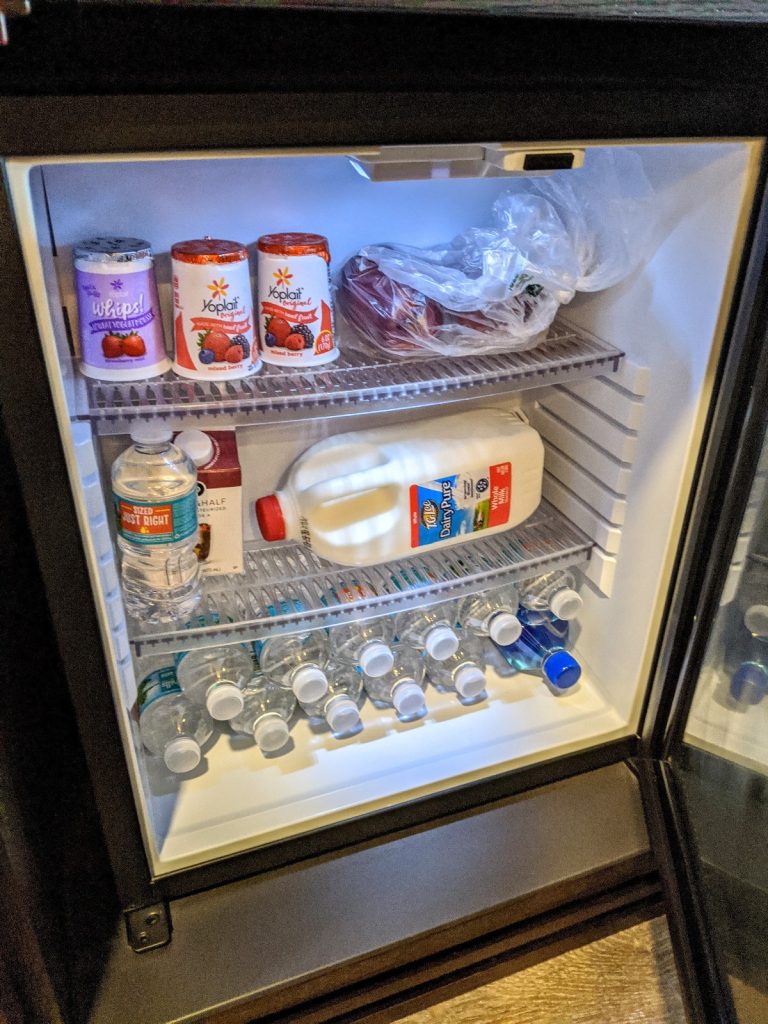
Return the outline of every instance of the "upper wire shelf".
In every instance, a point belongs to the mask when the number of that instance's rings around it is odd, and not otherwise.
[[[345,568],[320,559],[294,542],[247,548],[245,574],[206,578],[202,611],[216,612],[220,624],[186,628],[180,623],[148,630],[143,624],[133,623],[131,642],[137,656],[260,639],[270,635],[328,626],[361,615],[373,617],[472,593],[587,560],[593,543],[545,500],[534,514],[518,527],[493,536],[429,554],[424,553],[373,567]],[[362,583],[366,595],[350,604],[338,599],[345,590],[359,595]]]
[[[92,419],[99,434],[128,433],[134,421],[157,416],[187,424],[191,418],[203,427],[218,423],[240,424],[324,415],[344,415],[364,407],[382,411],[395,408],[414,407],[501,394],[565,382],[617,371],[624,353],[609,344],[564,324],[554,323],[545,342],[531,351],[489,354],[455,359],[442,357],[409,361],[394,360],[349,348],[344,349],[336,362],[313,369],[291,369],[269,366],[251,377],[229,382],[194,381],[179,378],[170,373],[148,381],[112,383],[80,378],[79,417]]]

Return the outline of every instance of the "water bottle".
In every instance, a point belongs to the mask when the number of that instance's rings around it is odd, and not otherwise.
[[[217,721],[228,721],[243,709],[242,691],[248,684],[253,673],[252,655],[249,647],[238,645],[199,648],[177,654],[175,660],[175,668],[178,681],[183,692],[193,703],[205,706],[210,716]],[[218,616],[214,613],[207,616],[202,616],[187,625],[192,626],[218,622]]]
[[[333,733],[340,735],[351,733],[358,729],[362,724],[359,707],[364,699],[363,675],[352,666],[339,660],[329,662],[325,668],[328,679],[328,691],[321,700],[309,704],[300,703],[313,725],[327,724]]]
[[[744,626],[752,634],[768,638],[768,557],[752,551],[747,557],[737,592],[737,601],[742,613]]]
[[[367,621],[354,621],[333,626],[329,631],[329,645],[332,656],[363,671],[367,675],[373,677],[384,675],[391,670],[394,660],[390,645],[393,639],[394,632],[391,618],[386,617]]]
[[[734,602],[720,612],[726,622],[726,636],[723,653],[723,664],[728,680],[728,692],[732,701],[744,708],[759,704],[768,692],[768,636],[757,633],[751,634],[743,625],[743,608]]]
[[[166,665],[147,672],[138,688],[137,703],[139,714],[139,727],[143,744],[150,753],[162,757],[167,768],[174,773],[185,773],[194,770],[201,761],[201,747],[211,736],[213,729],[212,722],[205,711],[191,702],[181,691],[173,668]]]
[[[551,612],[557,619],[568,620],[575,618],[582,606],[583,602],[576,589],[578,584],[576,572],[563,570],[556,570],[521,582],[518,586],[518,594],[520,605],[529,610],[539,612]]]
[[[193,463],[171,440],[172,432],[164,426],[148,423],[135,425],[131,433],[132,445],[119,455],[112,467],[112,486],[125,606],[129,614],[151,624],[187,618],[199,602],[201,594],[200,566],[195,553],[198,531],[196,497],[197,474]]]
[[[495,642],[502,645],[512,644],[519,638],[522,628],[516,614],[519,605],[517,591],[514,585],[510,584],[486,592],[482,594],[468,597],[460,603],[458,613],[459,620],[465,630],[478,637],[489,637]]]
[[[296,699],[293,693],[269,679],[262,673],[256,673],[242,694],[243,702],[242,711],[230,720],[230,725],[233,730],[253,738],[261,751],[265,753],[273,753],[283,748],[288,741],[290,729],[289,722],[296,707]]]
[[[328,656],[328,647],[325,633],[320,630],[285,636],[274,636],[254,644],[260,668],[267,676],[285,689],[291,690],[298,700],[310,704],[321,699],[328,691],[328,681],[323,668]]]
[[[521,614],[522,631],[520,637],[514,644],[505,646],[497,645],[508,662],[519,671],[540,673],[557,693],[563,693],[575,685],[581,676],[581,667],[567,649],[569,642],[569,626],[566,620],[547,618],[539,621],[538,613],[534,613],[530,622],[527,615]]]
[[[399,644],[393,649],[394,659],[393,669],[385,675],[378,677],[363,677],[363,684],[368,695],[377,707],[394,707],[399,717],[406,720],[418,717],[426,711],[424,694],[425,678],[425,660],[418,650]]]
[[[440,691],[454,691],[462,700],[473,701],[477,699],[484,693],[486,684],[484,671],[485,661],[480,642],[476,637],[467,636],[457,651],[447,659],[441,661],[427,660],[427,674],[431,683]]]
[[[457,605],[455,600],[438,605],[402,612],[395,616],[394,631],[400,643],[425,651],[432,658],[438,661],[448,658],[456,651],[459,645],[459,639],[455,627],[457,620]]]

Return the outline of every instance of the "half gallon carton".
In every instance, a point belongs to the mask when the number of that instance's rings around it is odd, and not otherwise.
[[[236,432],[232,430],[205,431],[213,444],[213,456],[197,469],[198,485],[197,505],[199,529],[199,537],[196,550],[204,575],[217,575],[243,572],[242,474],[238,456]]]

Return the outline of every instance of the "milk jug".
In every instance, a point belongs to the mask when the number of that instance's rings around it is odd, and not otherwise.
[[[516,414],[494,409],[475,409],[469,412],[332,436],[309,448],[291,467],[283,488],[256,501],[256,514],[263,537],[268,541],[298,540],[322,557],[344,565],[366,566],[482,538],[517,525],[533,513],[542,498],[543,447],[539,434]]]

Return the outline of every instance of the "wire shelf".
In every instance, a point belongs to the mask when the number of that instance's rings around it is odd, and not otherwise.
[[[566,325],[554,323],[545,342],[531,351],[481,355],[457,359],[441,357],[427,360],[399,361],[346,348],[335,363],[312,369],[291,369],[269,366],[249,378],[226,382],[184,380],[170,373],[144,382],[111,383],[81,378],[79,417],[93,419],[100,434],[127,433],[135,420],[161,416],[171,421],[215,421],[235,424],[348,413],[366,405],[382,412],[388,408],[416,407],[467,398],[483,397],[575,380],[618,370],[624,352]]]
[[[219,614],[219,624],[187,629],[182,624],[162,627],[150,631],[136,623],[131,640],[135,654],[169,653],[223,643],[232,643],[313,628],[323,628],[356,616],[373,617],[477,592],[589,559],[592,542],[546,501],[524,524],[510,531],[462,545],[366,568],[344,568],[318,558],[306,549],[294,543],[250,547],[246,552],[246,573],[209,578],[205,580],[203,610]],[[362,584],[369,595],[351,604],[340,602],[337,594],[346,590],[358,590]]]

